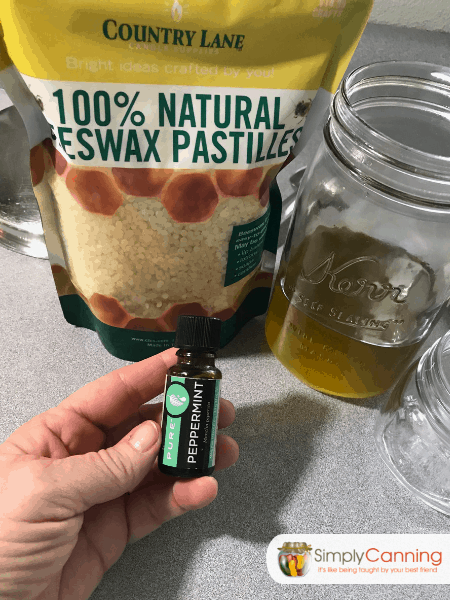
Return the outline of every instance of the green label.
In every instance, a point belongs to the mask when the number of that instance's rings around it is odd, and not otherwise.
[[[220,397],[220,380],[205,378],[176,377],[167,375],[166,380],[165,400],[162,421],[163,438],[159,460],[163,465],[200,472],[215,466],[215,449]]]
[[[260,262],[269,221],[270,211],[270,203],[266,213],[256,220],[250,223],[233,227],[228,252],[228,259],[224,285],[226,287],[240,280],[250,273],[257,267]]]
[[[174,467],[178,466],[177,465],[178,452],[181,420],[180,418],[174,418],[167,414],[165,433],[163,460],[163,464]]]
[[[220,383],[218,382],[215,389],[214,408],[213,412],[211,428],[212,434],[210,450],[209,455],[209,462],[208,467],[215,465],[216,443],[217,429],[218,423],[218,419],[220,400]]]
[[[270,199],[270,217],[267,232],[264,243],[264,250],[267,250],[277,255],[279,233],[281,220],[282,206],[282,198],[277,181],[276,176],[272,182],[269,189]]]

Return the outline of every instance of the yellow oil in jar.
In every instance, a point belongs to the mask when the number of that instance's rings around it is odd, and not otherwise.
[[[266,337],[271,350],[282,364],[299,379],[313,388],[327,394],[351,398],[365,398],[383,393],[398,379],[423,341],[407,346],[395,347],[376,346],[349,338],[322,325],[296,308],[286,297],[278,280],[276,284],[266,320]]]

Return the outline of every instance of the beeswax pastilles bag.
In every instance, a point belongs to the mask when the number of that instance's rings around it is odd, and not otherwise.
[[[69,323],[95,330],[109,353],[128,361],[140,360],[173,345],[178,314],[208,315],[222,319],[222,346],[228,343],[249,319],[266,311],[274,273],[264,267],[264,255],[276,253],[282,201],[274,177],[299,139],[308,113],[320,89],[330,97],[340,82],[368,19],[373,0],[300,1],[160,0],[144,3],[131,0],[70,0],[3,0],[0,11],[4,43],[0,50],[0,81],[24,119],[30,140],[30,166],[32,182],[41,213],[50,263],[64,316]]]

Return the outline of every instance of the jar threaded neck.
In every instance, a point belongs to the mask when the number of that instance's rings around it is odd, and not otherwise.
[[[387,61],[368,65],[355,70],[342,82],[333,99],[329,120],[325,127],[325,136],[329,148],[353,175],[379,191],[414,204],[448,207],[450,194],[450,141],[450,97],[450,69],[433,64],[404,61]]]

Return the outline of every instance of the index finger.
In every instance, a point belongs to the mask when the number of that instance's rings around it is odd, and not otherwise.
[[[163,392],[164,388],[166,372],[177,360],[176,356],[177,348],[171,348],[156,355],[136,363],[118,369],[84,386],[61,402],[57,407],[66,410],[72,410],[104,431],[116,426],[138,410],[141,405]]]

